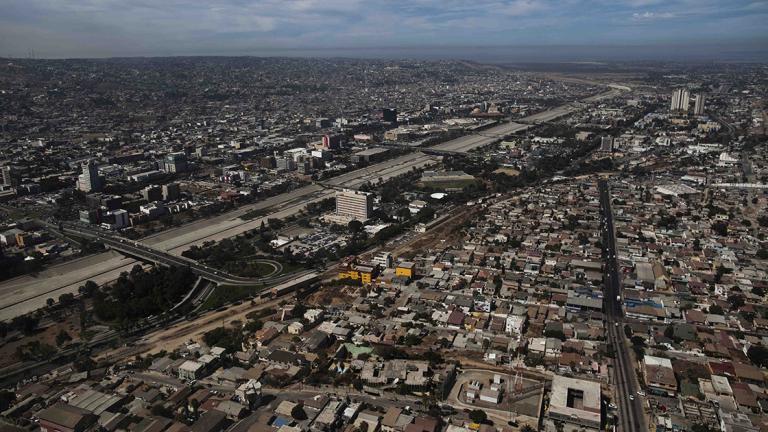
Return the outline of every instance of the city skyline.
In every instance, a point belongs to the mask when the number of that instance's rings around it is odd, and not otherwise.
[[[285,2],[224,0],[203,5],[179,0],[160,4],[139,1],[39,2],[7,1],[0,22],[0,56],[46,58],[213,55],[393,57],[460,58],[494,61],[509,59],[518,61],[641,60],[700,60],[759,61],[768,58],[765,43],[768,37],[763,25],[768,15],[768,1],[701,1],[679,0],[668,2],[653,0],[604,1],[486,0],[470,4],[460,1],[439,2],[432,0],[384,2],[377,4],[351,0],[318,1],[306,0]],[[540,47],[552,48],[542,54]]]

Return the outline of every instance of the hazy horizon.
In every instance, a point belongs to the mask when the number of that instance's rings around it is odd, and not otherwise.
[[[217,0],[203,4],[189,0],[154,2],[150,0],[26,0],[10,0],[5,3],[0,21],[0,57],[71,58],[276,55],[309,57],[432,58],[531,62],[653,60],[710,61],[768,61],[768,0],[618,0],[473,0],[396,0],[376,3],[359,0]]]

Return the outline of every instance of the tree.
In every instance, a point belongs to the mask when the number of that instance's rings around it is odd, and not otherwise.
[[[362,222],[352,219],[347,225],[348,228],[350,233],[354,235],[358,233],[362,230],[363,224]]]
[[[61,329],[57,335],[56,336],[56,342],[57,346],[61,346],[65,343],[73,339],[72,338],[64,329]]]
[[[717,234],[720,236],[724,237],[728,235],[728,226],[727,222],[721,221],[717,221],[711,225],[712,230]]]
[[[478,409],[470,411],[469,416],[469,417],[474,423],[481,424],[485,423],[487,420],[487,415],[483,410],[479,410]]]
[[[719,315],[723,315],[724,312],[722,307],[718,305],[714,304],[716,305],[711,305],[708,310],[709,313],[712,314]]]
[[[752,288],[751,293],[757,296],[761,297],[765,296],[765,290],[761,287],[757,286]]]
[[[292,408],[291,415],[294,419],[300,421],[305,420],[308,418],[306,413],[303,408],[303,405],[299,404],[297,404]]]
[[[8,409],[16,398],[15,393],[11,391],[5,390],[0,390],[0,411],[4,411]]]
[[[765,368],[768,367],[768,348],[761,345],[751,345],[747,352],[747,355],[754,365]]]
[[[55,303],[55,301],[54,299],[49,297],[49,298],[46,299],[46,304],[48,307],[52,307]]]
[[[731,310],[736,310],[740,308],[745,305],[745,301],[743,296],[734,294],[734,295],[729,296],[727,299],[731,306]]]
[[[535,432],[535,429],[531,426],[527,424],[521,427],[520,432]]]
[[[714,432],[715,428],[714,430],[709,424],[703,423],[697,423],[691,426],[691,432]]]
[[[35,332],[39,323],[39,319],[35,317],[28,315],[25,315],[14,318],[12,321],[12,326],[16,329],[23,332],[25,335],[29,335]]]

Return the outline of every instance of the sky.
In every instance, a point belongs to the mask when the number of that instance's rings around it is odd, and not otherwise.
[[[599,60],[610,56],[634,60],[681,59],[768,60],[768,0],[360,0],[0,0],[0,56],[48,58],[211,55],[276,55],[368,57],[495,58],[514,57],[517,61],[560,60]]]

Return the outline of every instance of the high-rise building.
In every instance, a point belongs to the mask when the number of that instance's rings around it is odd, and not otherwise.
[[[163,192],[161,187],[156,185],[150,185],[141,190],[142,195],[144,199],[148,202],[152,202],[159,201],[163,199]]]
[[[605,136],[601,138],[601,144],[600,151],[603,152],[607,152],[609,153],[613,151],[614,145],[614,141],[613,137],[609,136]]]
[[[328,134],[323,136],[322,141],[322,146],[327,149],[336,149],[340,148],[342,140],[343,135],[339,134]]]
[[[678,89],[673,92],[670,108],[671,111],[687,111],[689,106],[690,100],[690,92],[686,89]]]
[[[98,167],[95,162],[91,160],[82,165],[82,173],[78,178],[78,189],[84,192],[98,192],[102,190],[104,186],[102,177],[99,176]]]
[[[0,168],[0,186],[13,187],[20,185],[20,178],[18,170],[13,166],[9,165],[5,165]]]
[[[700,116],[699,115],[704,115],[705,103],[705,95],[703,94],[697,94],[695,98],[694,109],[694,115]]]
[[[336,193],[336,213],[338,216],[345,217],[351,220],[357,220],[363,222],[370,218],[373,208],[373,195],[365,192],[350,190],[345,190]]]
[[[169,183],[162,186],[162,195],[163,201],[173,201],[179,199],[180,195],[180,185],[177,183]]]
[[[176,152],[167,154],[164,159],[164,170],[169,173],[181,173],[187,171],[187,155],[183,152]]]

